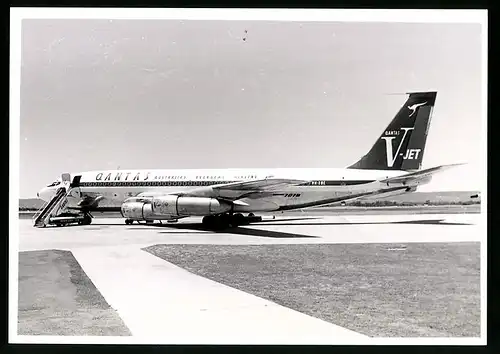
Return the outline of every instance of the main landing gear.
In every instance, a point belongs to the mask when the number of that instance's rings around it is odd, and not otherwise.
[[[203,217],[202,223],[205,227],[217,229],[221,229],[229,227],[234,227],[247,224],[254,222],[262,221],[262,217],[256,216],[251,212],[247,217],[240,213],[235,214],[228,214],[212,215]]]
[[[206,227],[212,229],[222,229],[230,227],[235,227],[237,226],[250,224],[252,222],[258,222],[262,221],[262,216],[255,216],[252,212],[246,216],[240,213],[231,214],[227,214],[212,215],[203,217],[202,224]],[[125,219],[125,225],[132,225],[136,220],[129,219]],[[150,225],[154,223],[153,219],[145,221],[146,225]],[[173,223],[178,221],[176,218],[171,220],[167,220],[168,223]],[[137,221],[138,224],[142,223],[142,221]]]
[[[90,225],[92,221],[92,218],[90,214],[86,213],[83,217],[83,219],[79,221],[79,224],[82,225]]]

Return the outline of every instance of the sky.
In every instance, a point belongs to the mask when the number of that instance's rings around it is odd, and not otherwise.
[[[102,169],[209,168],[344,167],[356,161],[368,151],[406,99],[405,95],[390,95],[412,91],[438,90],[438,94],[427,142],[423,168],[460,161],[468,164],[437,176],[422,191],[459,190],[479,190],[482,182],[481,152],[482,122],[481,49],[481,28],[478,24],[228,21],[164,20],[59,20],[23,19],[22,34],[20,133],[20,198],[33,198],[37,191],[63,173]]]

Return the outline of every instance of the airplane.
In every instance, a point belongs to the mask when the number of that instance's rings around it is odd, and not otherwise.
[[[427,137],[437,93],[433,92],[410,92],[406,101],[366,154],[356,162],[345,168],[318,168],[296,169],[286,168],[252,169],[104,170],[75,173],[65,173],[38,192],[38,197],[48,203],[35,215],[35,226],[42,227],[51,224],[62,226],[72,222],[88,226],[92,220],[91,212],[120,212],[128,226],[135,222],[153,223],[159,221],[175,222],[182,218],[201,215],[203,225],[212,228],[242,225],[253,220],[263,220],[253,213],[274,212],[336,204],[340,204],[357,199],[378,198],[414,192],[418,186],[431,182],[432,175],[461,164],[443,165],[421,170]]]

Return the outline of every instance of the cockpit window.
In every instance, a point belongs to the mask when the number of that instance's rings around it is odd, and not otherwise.
[[[54,182],[47,186],[47,187],[51,187],[59,185],[61,182],[60,181],[56,181]]]

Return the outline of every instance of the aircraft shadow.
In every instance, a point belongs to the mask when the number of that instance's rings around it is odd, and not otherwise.
[[[236,227],[231,227],[220,229],[211,229],[199,223],[182,223],[178,224],[157,224],[149,225],[149,227],[136,227],[130,226],[130,230],[141,230],[147,229],[151,230],[151,227],[157,227],[167,229],[187,230],[196,231],[203,231],[214,234],[220,233],[240,235],[275,238],[319,238],[316,236],[312,236],[301,234],[292,233],[248,228],[244,227],[250,225],[243,225]],[[184,232],[163,231],[162,234],[172,234],[174,233],[179,234]],[[205,234],[203,232],[195,234]]]
[[[257,229],[247,228],[243,226],[235,227],[218,230],[206,230],[215,233],[220,233],[240,235],[251,236],[263,237],[274,238],[318,238],[317,236],[313,236],[301,234],[283,232],[267,230],[261,230]],[[164,231],[159,233],[171,234],[172,232]]]
[[[318,222],[290,222],[295,221],[322,219],[320,218],[304,218],[279,219],[265,220],[235,227],[231,227],[215,230],[207,227],[200,223],[167,223],[137,226],[131,226],[126,229],[131,230],[151,230],[155,228],[168,229],[172,231],[164,231],[158,232],[164,234],[182,234],[186,235],[186,232],[180,230],[200,231],[202,232],[190,234],[192,235],[209,233],[214,234],[222,233],[227,234],[274,238],[319,238],[316,236],[306,235],[302,234],[251,228],[244,226],[271,224],[277,222],[281,222],[270,226],[327,226],[348,225],[352,226],[361,225],[377,225],[400,224],[429,225],[474,225],[469,223],[447,222],[443,219],[406,220],[400,221],[376,222],[360,222],[356,223],[348,222],[330,222],[326,223]]]
[[[373,222],[304,222],[290,222],[295,221],[322,219],[314,217],[302,217],[304,218],[277,219],[265,220],[258,222],[253,222],[235,227],[216,230],[206,227],[200,223],[181,223],[177,224],[167,223],[137,226],[131,226],[126,229],[133,230],[151,230],[151,228],[162,228],[184,230],[204,231],[201,233],[226,233],[239,234],[251,236],[271,237],[278,238],[316,238],[316,236],[311,236],[300,234],[244,228],[244,226],[261,225],[276,223],[274,226],[326,226],[349,225],[353,226],[360,225],[377,225],[400,224],[429,225],[439,225],[454,226],[475,225],[470,223],[451,222],[447,222],[443,219],[406,220],[401,221]],[[89,231],[97,229],[101,226],[116,226],[120,224],[107,224],[102,224],[86,225]],[[185,234],[185,232],[176,232],[170,231],[161,233],[178,234]],[[65,225],[66,227],[81,226],[76,224]],[[55,226],[51,226],[46,229],[59,229]]]
[[[259,221],[248,223],[251,224],[270,223],[284,221],[286,222],[291,221],[309,220],[313,220],[322,219],[321,217],[299,217],[301,218],[296,218],[278,219],[270,219]]]
[[[152,227],[163,228],[170,228],[187,229],[211,232],[218,231],[208,228],[204,227],[201,223],[192,223],[194,222],[186,223],[167,223],[165,222],[161,223],[147,224],[142,221],[139,227],[135,224],[127,229],[138,229],[142,230],[151,229]],[[282,221],[288,222],[291,221],[309,220],[322,219],[317,217],[303,217],[299,218],[279,219],[264,220],[259,222],[252,222],[237,226],[247,226],[255,224],[264,223],[268,223]],[[108,223],[95,224],[101,226],[116,226],[122,224]],[[222,232],[224,230],[218,230]],[[73,225],[76,226],[81,226],[79,225]]]
[[[285,222],[274,225],[276,226],[325,226],[346,225],[350,225],[354,226],[359,225],[376,225],[399,224],[404,224],[427,225],[475,225],[470,223],[446,222],[445,219],[431,219],[427,220],[414,220],[398,221],[376,222],[333,222],[324,223],[320,222],[316,223],[309,223],[305,222],[299,223],[291,223]],[[256,222],[255,224],[259,224],[262,222]]]

